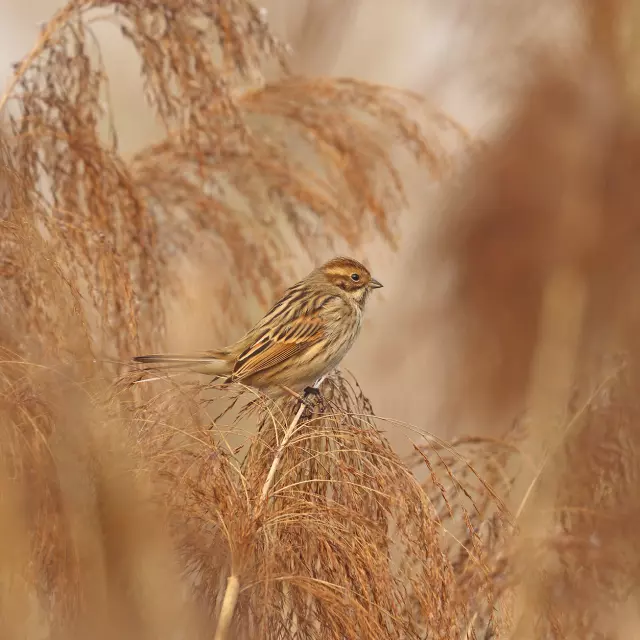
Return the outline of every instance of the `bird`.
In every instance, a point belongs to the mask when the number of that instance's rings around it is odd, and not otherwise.
[[[156,367],[178,369],[212,376],[216,379],[223,378],[223,384],[238,382],[265,392],[283,390],[299,397],[298,391],[318,391],[313,387],[324,376],[336,368],[353,345],[361,329],[364,309],[372,291],[383,286],[362,263],[348,257],[335,257],[312,271],[303,279],[290,287],[255,326],[236,342],[224,348],[190,354],[155,354],[135,356],[132,361]]]

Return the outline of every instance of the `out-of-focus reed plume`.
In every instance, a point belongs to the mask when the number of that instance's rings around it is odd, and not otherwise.
[[[501,485],[518,527],[506,573],[518,586],[512,593],[512,638],[619,637],[618,614],[636,606],[640,552],[634,531],[638,524],[638,499],[634,490],[639,474],[636,386],[640,361],[637,336],[638,310],[635,292],[640,274],[637,252],[640,229],[635,171],[639,139],[634,69],[636,54],[629,42],[627,20],[635,10],[631,3],[581,4],[586,36],[585,48],[559,61],[550,56],[539,57],[502,132],[474,157],[447,198],[437,252],[429,241],[418,247],[406,273],[429,290],[431,272],[423,266],[438,261],[450,265],[449,288],[437,305],[447,324],[440,352],[443,363],[438,391],[445,397],[440,420],[447,426],[496,435],[510,442],[516,435],[508,426],[518,417],[516,464]],[[418,329],[429,332],[433,312],[425,305],[420,319],[418,296],[413,318],[398,319],[399,334],[411,326],[411,350],[419,350]],[[487,464],[495,464],[494,447],[472,454],[471,463],[482,478]],[[417,362],[415,387],[423,384]]]
[[[184,587],[176,557],[150,476],[131,455],[133,439],[126,436],[124,425],[98,406],[101,388],[72,368],[58,369],[27,361],[9,350],[10,338],[3,332],[0,415],[2,420],[1,448],[3,531],[3,596],[0,602],[3,633],[10,637],[160,637],[197,624],[197,618],[177,596]]]

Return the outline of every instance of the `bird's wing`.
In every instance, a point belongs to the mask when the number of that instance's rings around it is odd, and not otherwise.
[[[232,375],[234,380],[241,380],[278,364],[302,352],[319,341],[325,336],[324,325],[322,319],[316,316],[303,315],[293,319],[285,325],[274,329],[266,330],[257,337],[241,354],[237,360]]]

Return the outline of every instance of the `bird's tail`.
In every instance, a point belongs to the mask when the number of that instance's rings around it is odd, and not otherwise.
[[[233,366],[232,362],[224,358],[223,354],[187,354],[151,354],[149,355],[137,356],[133,358],[133,362],[152,365],[152,368],[173,369],[180,369],[192,372],[215,376],[227,376],[231,374]]]

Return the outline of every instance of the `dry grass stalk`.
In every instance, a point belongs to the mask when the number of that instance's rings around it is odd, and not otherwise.
[[[443,531],[442,546],[451,562],[461,598],[466,602],[469,609],[468,624],[463,637],[467,639],[500,637],[505,621],[504,601],[509,597],[514,581],[510,570],[508,548],[513,535],[515,522],[503,501],[511,493],[522,468],[520,448],[524,435],[521,423],[517,423],[504,438],[462,437],[447,443],[431,438],[429,444],[417,446],[415,452],[408,461],[408,465],[420,477],[425,466],[428,471],[423,487],[436,511],[437,520]]]
[[[257,518],[261,517],[261,513],[265,506],[284,452],[290,441],[306,408],[305,404],[301,402],[295,415],[287,427],[277,448],[260,494],[260,499],[257,505]],[[227,584],[216,629],[215,640],[225,640],[234,614],[240,588],[240,582],[237,576],[232,575],[227,578]],[[315,384],[313,388],[320,389],[322,379]]]

